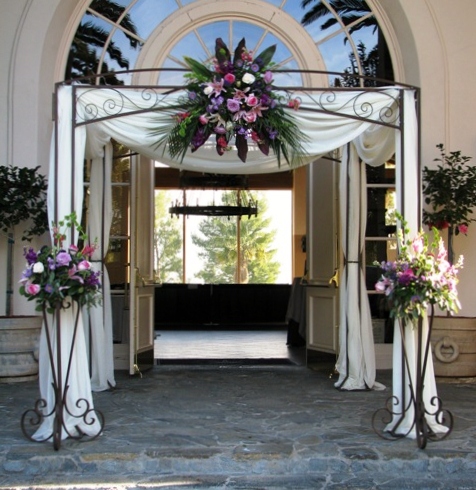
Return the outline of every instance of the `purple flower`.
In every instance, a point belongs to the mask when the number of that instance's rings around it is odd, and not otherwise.
[[[54,289],[52,285],[50,284],[46,284],[44,290],[45,288],[45,291],[49,294],[53,293]]]
[[[61,266],[65,266],[69,264],[71,261],[72,260],[70,254],[66,252],[62,251],[58,253],[56,257],[56,261],[57,265]]]
[[[228,99],[227,102],[227,108],[230,112],[234,113],[238,111],[240,108],[240,103],[238,100],[234,99]]]
[[[274,140],[278,135],[279,134],[277,130],[269,128],[268,130],[267,128],[269,139]]]
[[[189,100],[193,100],[192,101],[196,99],[197,97],[197,96],[196,92],[192,91],[191,90],[188,94]]]
[[[251,66],[251,70],[256,73],[257,72],[260,70],[260,66],[256,63],[253,63]]]
[[[272,82],[273,78],[273,73],[271,71],[267,70],[264,75],[263,78],[266,84],[270,84]]]
[[[411,281],[415,279],[415,276],[412,269],[409,268],[398,275],[398,283],[403,286],[408,286],[411,282]]]
[[[261,97],[261,104],[266,106],[270,105],[271,101],[271,99],[267,94],[263,94]]]
[[[31,265],[37,262],[37,257],[38,257],[36,253],[33,249],[34,248],[29,248],[28,251],[25,247],[24,251],[24,255],[27,261],[28,265]]]

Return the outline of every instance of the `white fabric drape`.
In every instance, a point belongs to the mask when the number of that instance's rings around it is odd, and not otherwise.
[[[67,214],[73,209],[80,211],[82,203],[82,169],[84,156],[91,158],[102,158],[105,144],[112,138],[143,155],[181,169],[214,173],[247,174],[290,170],[284,161],[279,168],[273,154],[266,157],[259,151],[250,149],[246,163],[239,161],[234,152],[227,152],[222,156],[217,155],[214,145],[205,145],[193,154],[188,153],[182,163],[170,159],[164,148],[154,148],[156,139],[151,131],[170,122],[171,113],[167,111],[167,105],[173,104],[179,94],[143,97],[143,93],[131,89],[93,88],[76,88],[76,107],[79,121],[95,121],[85,126],[77,127],[74,133],[75,153],[71,152],[71,113],[73,87],[63,85],[59,90],[60,116],[58,120],[58,144],[50,162],[49,213]],[[308,138],[305,147],[309,162],[352,141],[358,155],[364,162],[381,165],[395,150],[397,171],[397,192],[399,196],[399,210],[404,211],[411,226],[415,220],[418,208],[415,204],[418,176],[414,96],[414,90],[404,90],[404,135],[394,129],[375,125],[379,121],[394,123],[400,116],[398,105],[401,89],[387,88],[382,90],[368,91],[363,90],[301,94],[302,104],[300,110],[292,113],[298,125]],[[363,371],[356,376],[357,384],[375,385],[373,371],[371,328],[364,305],[359,321],[349,326],[351,330],[366,324],[360,332],[359,352],[348,357],[350,364],[345,366],[346,372]],[[362,281],[361,271],[354,267],[346,286],[347,298],[354,297],[349,313],[358,308],[358,288]],[[400,149],[400,137],[404,137],[405,175],[399,174],[403,155]],[[362,250],[361,240],[351,235],[349,243],[354,251]],[[358,209],[356,233],[362,237],[362,211]],[[74,173],[74,199],[70,199],[73,191],[67,186],[56,186],[55,182],[71,182]],[[353,197],[350,208],[359,204],[359,190]],[[56,176],[54,169],[55,155],[59,164]],[[121,114],[119,118],[103,119],[113,114]],[[394,390],[401,390],[401,384],[397,388],[394,381]],[[153,106],[154,112],[145,112]],[[352,339],[345,348],[351,348]],[[139,110],[144,112],[126,115]],[[360,115],[366,120],[355,119]],[[366,302],[360,297],[361,305]]]
[[[113,351],[113,337],[112,312],[110,290],[110,283],[107,269],[102,262],[108,248],[110,231],[113,213],[112,206],[111,178],[112,166],[112,143],[107,143],[104,159],[96,158],[92,160],[89,192],[89,209],[88,236],[91,241],[97,236],[97,247],[92,257],[94,269],[102,272],[102,304],[92,308],[85,308],[83,312],[87,334],[90,335],[91,354],[91,384],[93,391],[103,391],[115,386]]]
[[[340,213],[342,245],[344,264],[341,283],[339,291],[340,297],[340,347],[336,368],[339,373],[339,379],[334,385],[340,389],[351,390],[359,390],[375,387],[375,357],[371,317],[361,260],[365,234],[366,216],[365,164],[361,164],[354,146],[350,144],[345,147],[340,168]]]
[[[235,152],[226,152],[221,156],[217,155],[214,144],[205,145],[194,153],[188,153],[182,163],[171,159],[163,148],[155,148],[156,138],[152,133],[154,129],[170,123],[172,115],[166,110],[126,115],[134,110],[145,109],[151,105],[150,100],[144,100],[142,93],[130,90],[120,91],[116,89],[87,89],[77,88],[77,109],[80,121],[97,121],[87,126],[87,157],[93,158],[102,156],[105,143],[111,138],[144,155],[167,164],[172,167],[201,172],[242,174],[265,173],[289,170],[289,166],[282,161],[280,169],[273,154],[266,157],[258,150],[250,148],[246,163],[241,162],[236,156]],[[374,126],[373,121],[385,120],[392,123],[397,119],[398,109],[397,99],[399,91],[393,87],[381,91],[365,93],[361,91],[339,92],[333,95],[324,93],[320,97],[303,94],[301,108],[297,111],[285,109],[291,113],[301,130],[308,136],[308,140],[304,146],[310,161],[346,144]],[[161,97],[162,104],[165,108],[175,102],[180,93]],[[98,120],[113,113],[121,113],[121,118]],[[72,95],[72,87],[61,87],[60,93]],[[71,156],[60,147],[60,155],[71,160]],[[368,119],[366,120],[347,118],[358,114]],[[82,141],[77,139],[78,145]]]
[[[405,168],[397,164],[396,169],[397,193],[397,209],[403,215],[411,232],[417,234],[420,225],[419,214],[415,211],[419,209],[420,189],[417,161],[418,156],[417,145],[417,121],[414,104],[414,100],[410,93],[404,92],[403,109],[405,115],[403,133],[396,132],[396,163],[404,158]],[[403,413],[402,406],[404,399],[408,404],[409,396],[409,376],[404,367],[402,347],[402,337],[399,326],[395,323],[393,347],[393,393],[395,400],[393,408],[396,413],[388,427],[389,430],[398,425],[395,431],[400,434],[406,434],[412,425],[413,421],[413,407]],[[417,340],[416,329],[408,323],[404,328],[405,343],[410,366],[410,375],[414,382],[417,361]],[[431,401],[437,394],[433,363],[433,358],[429,354],[425,377],[423,381],[423,401],[426,406],[431,408]],[[425,415],[431,428],[436,432],[442,432],[446,430],[437,423],[434,416]],[[424,321],[422,333],[424,339],[428,339],[428,321]],[[408,436],[417,437],[415,428]]]

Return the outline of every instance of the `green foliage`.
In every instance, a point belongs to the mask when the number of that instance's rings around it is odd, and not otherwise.
[[[272,247],[276,232],[269,229],[271,220],[265,217],[267,207],[265,199],[259,199],[259,216],[252,218],[243,217],[239,221],[235,218],[218,217],[205,219],[198,228],[202,236],[192,234],[192,242],[202,249],[199,255],[204,261],[204,268],[197,276],[206,283],[274,283],[279,275],[280,263],[273,260],[276,252]],[[222,197],[223,204],[231,204],[237,195],[233,192],[225,192]],[[237,223],[240,223],[240,248],[238,252],[237,239]],[[240,270],[237,270],[238,253],[240,253]]]
[[[434,160],[441,162],[436,169],[430,169],[425,166],[423,170],[423,191],[426,204],[431,206],[431,211],[423,210],[423,220],[426,225],[440,229],[452,227],[456,236],[461,231],[465,232],[466,228],[461,229],[461,225],[467,226],[476,219],[470,216],[476,204],[476,167],[468,164],[472,157],[463,156],[461,151],[446,153],[443,144],[436,145],[440,152],[441,157]]]
[[[39,166],[35,168],[8,166],[0,166],[0,229],[6,233],[11,233],[14,227],[31,219],[31,225],[23,232],[22,240],[30,241],[34,236],[41,235],[48,230],[48,224],[46,200],[47,182],[45,177],[38,172]]]

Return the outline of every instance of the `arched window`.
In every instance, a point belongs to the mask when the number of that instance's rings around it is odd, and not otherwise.
[[[274,61],[282,68],[303,70],[308,69],[338,72],[349,72],[383,78],[393,78],[387,47],[374,14],[364,0],[360,2],[345,0],[258,0],[252,2],[210,2],[205,0],[92,0],[85,12],[74,37],[64,78],[142,68],[171,68],[184,67],[183,56],[187,55],[203,61],[213,57],[215,39],[221,36],[231,49],[244,37],[250,50],[257,51],[273,44],[277,45]],[[311,83],[306,77],[282,75],[279,85],[291,85]],[[119,75],[105,82],[127,84],[131,82],[130,77]],[[160,79],[161,84],[176,82],[176,75],[169,73]],[[327,81],[319,80],[320,85],[335,83],[335,75],[330,75]]]

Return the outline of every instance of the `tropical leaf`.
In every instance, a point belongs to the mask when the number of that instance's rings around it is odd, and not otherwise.
[[[235,65],[237,61],[242,59],[241,58],[241,57],[243,49],[246,49],[246,45],[245,38],[242,38],[235,49],[233,62]]]
[[[230,51],[229,50],[227,46],[220,37],[216,39],[215,48],[215,55],[217,60],[219,64],[221,64],[227,61],[231,61]]]
[[[184,56],[184,60],[189,67],[194,73],[200,77],[202,77],[208,79],[213,79],[214,73],[203,64],[189,57]]]
[[[261,66],[267,66],[271,62],[276,50],[276,45],[272,45],[263,51],[256,57],[255,56],[255,60],[260,59],[261,61]]]

